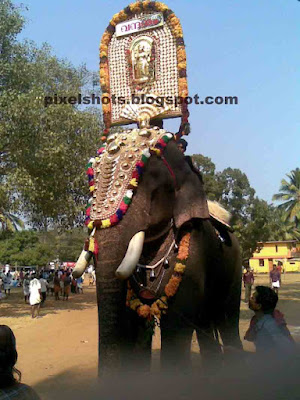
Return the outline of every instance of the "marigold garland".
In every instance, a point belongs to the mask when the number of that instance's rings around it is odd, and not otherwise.
[[[171,277],[164,290],[164,294],[158,299],[150,306],[145,304],[139,299],[130,286],[129,281],[128,284],[126,303],[127,307],[128,307],[134,311],[136,311],[139,316],[151,322],[151,326],[153,327],[153,323],[156,318],[160,319],[162,314],[166,314],[168,307],[168,299],[174,296],[177,292],[186,268],[186,263],[189,256],[189,250],[191,234],[187,232],[182,238],[179,245],[179,251],[176,260],[174,271]]]
[[[104,33],[101,40],[100,47],[100,83],[102,91],[106,96],[110,97],[109,67],[108,64],[108,47],[115,30],[116,25],[126,20],[136,14],[146,11],[162,12],[165,20],[170,28],[172,34],[176,40],[177,52],[177,67],[179,79],[179,90],[178,95],[182,97],[188,97],[188,90],[186,72],[186,55],[181,24],[179,19],[167,5],[161,2],[151,1],[147,0],[145,1],[138,1],[129,5],[118,13],[114,15]],[[111,125],[111,109],[110,104],[103,104],[103,117],[106,128],[109,129]],[[188,123],[188,115],[184,108],[182,108],[182,122],[180,127],[179,138],[182,134],[187,133],[184,126]],[[105,141],[108,134],[104,134],[100,140]]]

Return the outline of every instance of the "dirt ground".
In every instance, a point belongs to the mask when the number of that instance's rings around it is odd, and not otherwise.
[[[58,399],[63,397],[64,391],[70,386],[70,382],[79,387],[85,382],[96,379],[97,367],[97,311],[95,287],[85,285],[83,294],[71,295],[69,302],[59,301],[54,301],[53,297],[48,296],[45,305],[41,310],[41,319],[32,319],[30,315],[30,306],[24,303],[22,290],[14,287],[10,296],[0,302],[0,323],[10,326],[16,336],[19,359],[17,366],[22,373],[22,381],[34,387],[43,399]],[[282,287],[280,291],[278,308],[284,313],[290,330],[296,341],[300,343],[300,315],[299,311],[300,299],[300,274],[287,274],[282,276]],[[247,304],[243,303],[244,295],[243,291],[241,306],[240,331],[242,339],[253,313],[249,310]],[[153,341],[153,362],[152,369],[157,367],[159,360],[160,338],[158,329]],[[255,284],[269,285],[267,275],[255,276]],[[199,352],[197,341],[194,336],[191,347],[192,357],[196,357]],[[244,349],[248,351],[254,351],[251,343],[243,341]]]

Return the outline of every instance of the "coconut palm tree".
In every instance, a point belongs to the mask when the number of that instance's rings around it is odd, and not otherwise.
[[[287,176],[290,180],[288,181],[284,179],[281,182],[280,193],[274,194],[273,200],[278,201],[282,201],[282,203],[278,205],[278,208],[284,211],[284,220],[295,221],[296,217],[299,221],[300,217],[300,168],[295,168],[297,169],[291,171]]]

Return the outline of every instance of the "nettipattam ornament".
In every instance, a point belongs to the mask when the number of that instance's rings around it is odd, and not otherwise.
[[[171,9],[163,3],[152,1],[139,1],[129,5],[112,18],[102,37],[100,48],[100,83],[103,95],[103,116],[106,129],[102,138],[102,142],[107,138],[110,126],[129,124],[133,122],[140,122],[140,118],[128,112],[128,104],[133,105],[132,96],[150,95],[166,99],[168,97],[174,99],[180,97],[184,98],[188,96],[186,65],[186,56],[182,30],[180,22]],[[153,103],[153,108],[157,109],[154,116],[158,119],[181,117],[179,136],[188,132],[188,118],[189,114],[185,103],[181,104],[174,102],[163,108]],[[143,105],[135,104],[137,109]],[[150,121],[146,124],[150,126]]]

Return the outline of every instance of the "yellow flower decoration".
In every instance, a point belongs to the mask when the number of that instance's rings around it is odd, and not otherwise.
[[[133,3],[129,5],[131,12],[136,13],[140,12],[140,10],[141,12],[143,8],[142,6],[142,2],[136,2],[134,3]]]
[[[109,47],[105,44],[101,44],[100,47],[100,53],[103,52],[107,52],[108,48]]]
[[[93,221],[90,221],[87,226],[89,230],[90,229],[93,229]]]
[[[102,88],[104,86],[107,85],[108,81],[106,78],[100,78],[100,84]]]
[[[90,186],[90,192],[94,191],[95,187],[96,186]]]
[[[105,229],[103,228],[109,228],[111,225],[111,223],[109,219],[105,219],[107,220],[103,220],[102,223],[101,228]]]
[[[138,183],[136,179],[137,178],[132,178],[134,179],[131,179],[129,183],[131,183],[129,184],[135,187],[139,186],[138,185]]]
[[[186,69],[186,62],[181,62],[179,63],[178,64],[178,69]]]
[[[105,68],[101,67],[100,70],[100,78],[106,78],[107,74],[107,73]]]
[[[116,26],[119,22],[119,13],[116,13],[116,15],[115,13],[110,21],[110,23],[112,26]]]
[[[151,148],[150,150],[156,154],[158,156],[162,155],[161,154],[161,150],[156,148]]]
[[[143,9],[146,11],[147,11],[150,1],[151,0],[146,0],[142,2]]]
[[[160,300],[159,298],[156,302],[158,306],[161,310],[165,310],[164,309],[166,310],[168,307],[167,302],[167,298],[166,296],[162,296]]]
[[[177,49],[177,61],[178,63],[185,62],[186,62],[186,55],[185,48],[182,46],[178,46]]]
[[[138,307],[142,305],[141,301],[139,299],[135,299],[133,300],[132,300],[130,304],[130,308],[135,311]]]
[[[136,310],[139,316],[154,321],[154,317],[161,318],[161,314],[166,314],[168,308],[168,304],[167,302],[169,297],[173,297],[176,293],[182,279],[182,275],[186,267],[185,265],[177,261],[174,269],[175,273],[171,277],[168,283],[165,288],[165,295],[162,296],[157,300],[150,306],[142,303],[139,299],[135,298],[135,294],[131,288],[129,280],[127,284],[128,290],[127,288],[126,305],[129,306],[132,310]],[[189,232],[183,236],[180,242],[179,246],[179,250],[180,254],[185,256],[185,260],[188,260],[190,240],[191,236]],[[178,261],[178,255],[177,258]]]
[[[102,104],[102,108],[104,113],[109,113],[110,111],[110,104]]]
[[[158,2],[155,5],[157,11],[163,12],[168,10],[169,8],[166,4]]]
[[[179,78],[179,92],[180,96],[185,97],[188,95],[187,79],[185,78]]]
[[[174,271],[178,273],[183,274],[186,267],[184,264],[180,263],[176,263],[174,270]]]
[[[161,312],[158,306],[157,302],[154,302],[151,307],[150,309],[151,315],[156,316],[159,318],[161,317]]]
[[[105,51],[100,51],[100,57],[107,57],[107,52]]]
[[[138,315],[144,318],[148,318],[150,314],[150,306],[146,305],[141,305],[137,310]]]
[[[178,26],[172,30],[173,34],[176,38],[181,37],[182,39],[183,35],[183,32],[181,27],[180,25]]]
[[[105,31],[103,35],[101,40],[101,44],[108,46],[109,43],[111,39],[111,34],[109,32]]]

